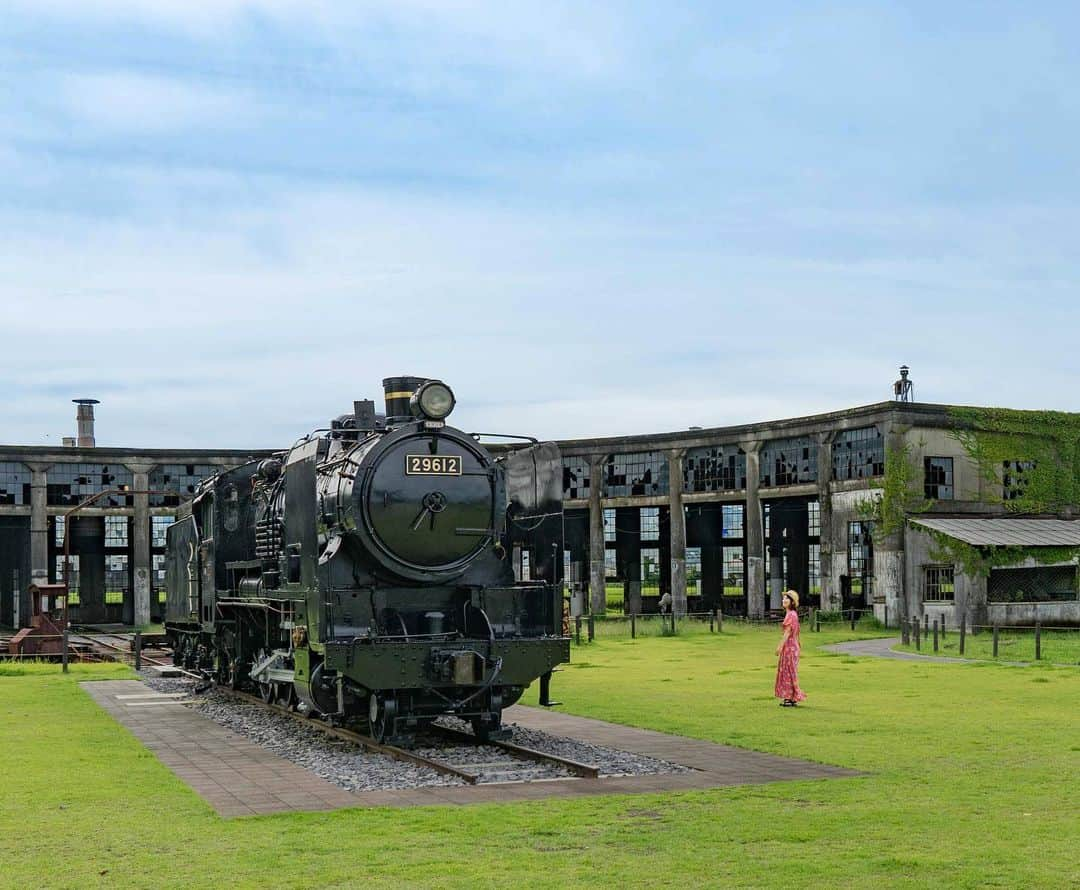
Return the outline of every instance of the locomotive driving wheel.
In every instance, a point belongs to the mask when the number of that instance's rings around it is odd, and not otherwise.
[[[382,745],[393,734],[398,708],[396,699],[391,693],[383,694],[372,692],[369,701],[369,724],[371,736]]]

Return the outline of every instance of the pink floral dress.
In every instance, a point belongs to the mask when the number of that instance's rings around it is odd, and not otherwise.
[[[798,685],[798,665],[800,653],[799,628],[799,620],[795,610],[788,610],[782,626],[790,632],[789,638],[784,642],[779,656],[774,694],[778,698],[794,701],[803,701],[807,697]]]

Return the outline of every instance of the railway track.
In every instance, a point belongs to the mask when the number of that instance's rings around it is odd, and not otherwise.
[[[135,656],[132,646],[132,637],[119,634],[96,632],[77,632],[69,634],[69,643],[94,647],[104,656],[129,665],[134,666]],[[206,678],[201,675],[174,665],[170,654],[156,653],[150,656],[144,648],[140,654],[140,660],[143,666],[160,667],[167,667],[190,679],[202,681]]]
[[[470,733],[435,724],[423,733],[416,748],[408,749],[381,743],[363,734],[308,717],[279,704],[266,702],[259,696],[221,686],[215,686],[223,695],[284,715],[337,738],[353,743],[365,751],[386,755],[396,760],[427,768],[459,779],[470,785],[499,783],[530,782],[572,778],[598,778],[599,767],[500,740],[481,742]]]

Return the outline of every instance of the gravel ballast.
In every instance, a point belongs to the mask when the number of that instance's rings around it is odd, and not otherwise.
[[[383,755],[364,751],[348,741],[325,733],[313,720],[310,724],[251,702],[237,699],[213,687],[196,695],[196,682],[185,678],[163,678],[143,672],[144,683],[154,691],[165,693],[187,692],[191,696],[184,703],[202,715],[348,791],[397,790],[465,785],[464,779]],[[479,784],[567,778],[573,774],[562,766],[523,759],[494,745],[457,744],[432,735],[421,735],[411,752],[480,775]],[[601,776],[629,776],[691,771],[688,767],[632,753],[596,745],[510,724],[513,744],[598,767]],[[443,718],[439,721],[463,730],[468,725],[452,718]]]

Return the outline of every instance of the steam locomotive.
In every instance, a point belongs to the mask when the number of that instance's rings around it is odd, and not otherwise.
[[[344,723],[360,723],[377,740],[407,745],[419,727],[449,713],[470,721],[481,738],[502,734],[502,713],[539,677],[545,702],[552,668],[569,659],[569,639],[563,628],[560,578],[563,566],[560,454],[550,442],[506,449],[498,458],[474,436],[446,424],[456,400],[448,385],[435,379],[399,377],[384,379],[385,414],[376,414],[373,401],[357,401],[353,410],[273,458],[252,462],[206,479],[167,532],[165,626],[177,663],[204,672],[218,683],[257,690],[265,699]]]

